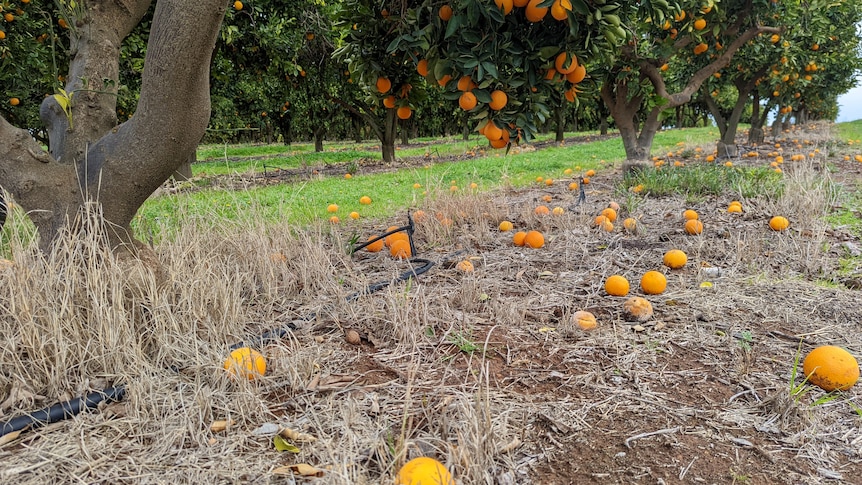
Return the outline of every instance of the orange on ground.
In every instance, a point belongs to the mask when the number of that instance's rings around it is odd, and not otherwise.
[[[677,249],[673,249],[666,252],[663,257],[663,264],[668,267],[672,269],[678,269],[683,267],[687,262],[687,257],[686,253],[681,250]]]
[[[367,196],[363,196],[359,198],[359,203],[363,205],[370,205],[372,202],[371,198]]]
[[[329,204],[327,207],[327,212],[333,213],[338,211],[338,207],[339,208],[337,204]]]
[[[829,392],[836,390],[846,390],[852,387],[858,380],[860,374],[858,362],[850,353],[841,347],[825,345],[816,348],[807,355],[803,362],[803,371],[809,382],[816,385]]]
[[[586,177],[592,177],[596,175],[596,171],[592,169],[589,169],[585,174]]]
[[[647,271],[642,277],[640,281],[640,287],[645,294],[657,295],[662,293],[665,291],[667,284],[667,279],[661,272],[655,271]]]
[[[617,218],[617,212],[613,208],[607,207],[609,208],[606,208],[601,211],[601,215],[604,215],[607,219],[607,220],[611,222],[615,222]]]
[[[782,231],[788,228],[790,223],[789,223],[788,219],[782,216],[773,216],[769,222],[769,226],[772,230],[777,231]]]
[[[615,296],[624,296],[628,294],[630,287],[628,280],[624,277],[620,275],[611,275],[606,280],[604,286],[605,291],[610,295]]]
[[[626,231],[632,232],[636,231],[637,227],[637,222],[635,218],[629,217],[630,218],[626,218],[623,222],[623,226]]]
[[[349,214],[349,215],[351,218],[355,220],[360,218],[360,214],[358,212],[354,211]]]
[[[338,216],[337,216],[334,215],[329,218],[329,222],[333,224],[337,224],[340,223],[340,220]]]
[[[242,347],[232,351],[229,356],[225,361],[223,367],[233,376],[245,377],[249,380],[253,380],[264,375],[266,371],[266,362],[263,356],[256,350],[246,347]]]
[[[395,242],[400,240],[409,241],[409,236],[404,232],[396,232],[385,237],[384,240],[386,246],[391,248]],[[387,232],[392,229],[391,227]]]
[[[597,328],[597,321],[595,315],[587,311],[579,310],[574,313],[573,318],[574,322],[583,330],[591,330]]]
[[[623,305],[624,318],[628,321],[635,321],[644,322],[649,320],[653,314],[653,309],[651,303],[643,297],[633,296],[626,300]]]
[[[701,233],[703,229],[703,225],[701,221],[696,219],[687,220],[684,227],[686,233],[690,235],[696,235]]]
[[[534,214],[539,215],[547,215],[551,212],[550,211],[548,207],[544,205],[538,205],[534,210]]]
[[[392,244],[390,248],[390,254],[394,257],[400,259],[405,259],[411,257],[411,251],[409,241],[405,239],[396,239]]]
[[[471,261],[467,260],[462,260],[456,265],[456,269],[463,272],[470,272],[474,271],[474,266]]]
[[[557,206],[558,207],[554,207],[552,211],[552,214],[558,216],[563,215],[565,211],[564,208]]]
[[[516,246],[520,246],[518,247],[524,246],[525,242],[526,234],[528,233],[521,231],[519,231],[514,234],[513,239],[513,244]]]
[[[432,458],[428,457],[421,457],[408,461],[398,472],[395,479],[395,485],[455,485],[455,482],[450,473],[443,464]]]
[[[695,220],[699,219],[699,215],[696,211],[691,209],[688,209],[684,211],[683,216],[685,220]]]
[[[511,230],[513,229],[513,225],[511,221],[503,220],[505,221],[501,221],[498,227],[500,231],[506,232]]]
[[[545,242],[543,234],[541,232],[534,230],[527,232],[524,238],[524,246],[532,248],[540,248],[544,246]]]

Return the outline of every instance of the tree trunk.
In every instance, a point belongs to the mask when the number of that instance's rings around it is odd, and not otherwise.
[[[196,160],[196,151],[191,154],[181,166],[172,174],[172,178],[177,181],[185,181],[191,179],[193,176],[192,165]]]
[[[130,222],[143,202],[186,161],[204,135],[210,113],[209,82],[209,62],[226,6],[222,0],[162,0],[157,3],[146,53],[139,102],[134,116],[117,127],[115,116],[120,47],[123,39],[137,24],[150,5],[150,1],[91,0],[85,4],[84,18],[76,20],[77,29],[71,29],[72,45],[67,91],[71,93],[69,117],[54,97],[44,98],[40,113],[49,135],[49,148],[46,153],[27,131],[15,128],[0,116],[0,181],[33,220],[40,237],[39,246],[47,250],[69,221],[74,221],[81,208],[92,201],[98,202],[109,228],[108,240],[114,248],[129,248],[137,243],[132,236]]]
[[[409,145],[409,120],[399,120],[401,121],[397,124],[400,125],[400,137],[402,145]]]
[[[386,111],[383,129],[380,137],[382,153],[382,158],[384,163],[394,163],[395,159],[395,143],[397,132],[397,118],[395,109],[387,109]]]
[[[324,146],[323,148],[323,143],[325,136],[325,131],[326,131],[324,127],[320,126],[320,127],[316,128],[313,133],[314,151],[318,153],[323,152]]]
[[[555,128],[555,141],[558,143],[563,143],[565,140],[565,109],[559,106],[554,108]]]

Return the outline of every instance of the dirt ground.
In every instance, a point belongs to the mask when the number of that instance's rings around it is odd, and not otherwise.
[[[586,203],[575,207],[576,195],[563,183],[469,195],[443,195],[422,205],[425,217],[416,215],[415,256],[434,263],[428,271],[370,294],[353,295],[375,282],[389,281],[423,261],[397,261],[384,252],[332,257],[355,233],[363,237],[406,222],[406,217],[321,228],[320,251],[293,254],[297,240],[273,233],[227,242],[213,239],[206,248],[188,247],[162,256],[170,269],[187,271],[172,284],[195,292],[208,306],[187,311],[200,320],[177,341],[210,338],[214,348],[235,334],[254,334],[291,324],[297,327],[280,340],[261,345],[271,367],[262,383],[239,386],[221,373],[218,349],[190,348],[185,360],[200,362],[130,387],[128,402],[112,404],[75,420],[34,431],[0,448],[0,478],[21,483],[69,482],[98,483],[392,483],[396,469],[407,459],[426,454],[446,464],[460,484],[765,484],[862,484],[862,387],[858,385],[821,404],[825,391],[801,383],[793,364],[817,345],[839,345],[862,358],[862,268],[839,268],[839,259],[862,249],[858,233],[825,223],[824,214],[844,206],[862,181],[862,165],[852,159],[853,147],[832,141],[821,126],[791,131],[764,147],[745,147],[759,156],[734,159],[735,166],[769,164],[780,144],[787,189],[779,199],[745,198],[731,187],[721,196],[686,199],[620,191],[620,170],[601,169],[586,188]],[[606,295],[604,280],[617,273],[631,281],[631,294],[648,298],[655,316],[640,324],[626,321],[621,307],[626,298]],[[270,437],[255,432],[267,420],[317,436],[297,454],[275,452]],[[620,216],[637,218],[638,232],[598,230],[592,219],[613,200],[622,205]],[[514,247],[511,233],[498,230],[500,220],[512,221],[516,230],[541,230],[547,243],[541,249]],[[667,276],[667,291],[645,296],[637,285],[641,275],[651,269]],[[210,288],[223,283],[228,286],[235,277],[255,282],[240,295],[244,309]],[[307,462],[324,470],[320,478],[273,474],[275,467]],[[696,209],[705,228],[699,236],[684,233],[683,210]],[[668,249],[685,250],[689,262],[674,271],[661,265]],[[581,330],[571,318],[578,309],[594,313],[600,325],[592,331]],[[791,227],[782,233],[769,230],[768,219],[777,213],[788,217]],[[238,422],[228,433],[212,431],[208,425],[229,415]],[[204,321],[226,321],[219,337],[202,337]],[[561,216],[533,214],[538,204],[565,208]],[[742,202],[743,214],[727,213],[733,199]],[[171,305],[149,305],[154,320]],[[468,259],[476,270],[461,272],[455,263]]]

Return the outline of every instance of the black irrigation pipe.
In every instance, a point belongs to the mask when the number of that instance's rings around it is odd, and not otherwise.
[[[124,383],[87,394],[83,397],[57,403],[48,407],[4,421],[0,423],[0,437],[18,431],[38,427],[72,418],[84,411],[98,407],[102,403],[120,402],[125,396],[126,390]],[[428,259],[411,258],[410,263],[421,263],[391,280],[372,283],[362,290],[347,296],[346,301],[351,302],[362,296],[374,293],[390,285],[423,274],[436,264]],[[252,339],[232,345],[230,350],[248,346],[258,346],[266,342],[280,339],[297,328],[292,322],[284,326],[266,331]],[[408,211],[408,224],[376,237],[361,245],[352,247],[351,254],[370,244],[397,232],[407,231],[411,254],[416,253],[413,241],[414,223]],[[316,317],[318,313],[314,312],[305,316],[302,320],[308,321]],[[5,207],[0,196],[0,207]],[[5,216],[5,211],[1,214]]]

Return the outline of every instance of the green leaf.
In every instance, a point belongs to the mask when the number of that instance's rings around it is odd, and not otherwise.
[[[298,453],[302,450],[296,446],[290,443],[279,435],[275,435],[273,438],[273,442],[275,447],[278,451],[284,452],[285,451],[293,453]]]
[[[586,3],[582,0],[570,0],[574,11],[583,16],[590,15],[590,10]]]
[[[462,22],[462,15],[455,15],[449,20],[445,34],[443,39],[447,39],[455,34],[459,28]]]
[[[484,61],[481,63],[488,75],[496,79],[500,78],[499,77],[499,74],[495,65],[491,62]]]

